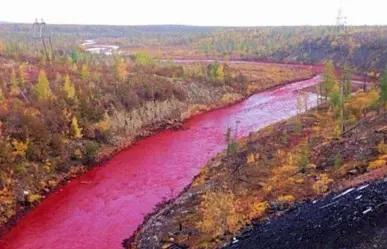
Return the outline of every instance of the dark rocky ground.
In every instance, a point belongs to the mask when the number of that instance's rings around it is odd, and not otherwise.
[[[258,223],[248,228],[229,245],[224,248],[230,249],[297,249],[354,249],[387,248],[387,178],[374,183],[361,185],[355,188],[351,188],[339,193],[332,194],[324,199],[298,205],[294,207],[286,214],[265,223]]]

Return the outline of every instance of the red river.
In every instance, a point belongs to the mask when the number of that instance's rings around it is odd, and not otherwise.
[[[20,220],[3,239],[0,249],[119,249],[123,239],[129,237],[142,222],[145,215],[153,210],[156,204],[165,199],[174,197],[186,186],[205,164],[210,159],[225,148],[224,135],[228,127],[234,128],[239,120],[238,136],[246,136],[250,132],[296,114],[296,108],[297,90],[316,84],[319,80],[318,76],[313,79],[295,83],[254,95],[242,102],[227,108],[217,110],[196,116],[184,123],[184,129],[176,131],[169,130],[161,132],[151,137],[141,140],[135,145],[119,153],[109,161],[71,182],[48,197],[37,207]],[[313,94],[309,94],[310,107],[315,106],[317,97]]]

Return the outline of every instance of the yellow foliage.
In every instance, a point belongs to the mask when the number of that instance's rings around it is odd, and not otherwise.
[[[300,177],[298,177],[294,179],[294,183],[299,184],[303,184],[305,181],[305,179]]]
[[[0,101],[3,101],[4,99],[4,94],[2,89],[0,87]]]
[[[0,40],[0,53],[4,52],[5,48],[5,47],[4,43]]]
[[[101,130],[102,131],[107,131],[109,128],[109,117],[107,112],[105,112],[102,120],[97,123],[96,123],[95,127]]]
[[[371,171],[375,169],[381,168],[386,166],[387,161],[382,159],[377,159],[377,160],[370,162],[368,166],[368,170]]]
[[[118,80],[122,81],[126,79],[128,75],[127,68],[127,66],[124,60],[122,59],[116,63],[116,75],[118,79]]]
[[[224,79],[225,74],[224,71],[224,67],[223,65],[219,65],[217,68],[216,72],[216,76],[217,80],[223,81]]]
[[[268,194],[273,190],[273,186],[267,184],[262,188],[264,189],[262,189],[264,193]]]
[[[329,186],[333,181],[333,180],[329,178],[327,174],[320,174],[319,179],[313,185],[313,189],[317,194],[321,194],[325,193],[329,190]]]
[[[273,170],[274,175],[277,176],[281,176],[285,178],[287,178],[297,173],[300,170],[295,166],[287,165],[283,165],[285,166],[275,167]]]
[[[270,207],[267,201],[263,201],[261,202],[257,202],[253,204],[250,212],[248,216],[250,217],[248,217],[250,220],[254,218],[259,218],[263,216],[266,212],[269,207]]]
[[[82,131],[83,129],[79,127],[77,118],[74,116],[71,123],[71,135],[75,138],[80,138],[84,135],[82,135]]]
[[[206,177],[209,171],[209,168],[208,167],[204,167],[199,174],[197,178],[192,182],[192,186],[196,186],[200,185],[204,183],[206,179]]]
[[[66,75],[64,84],[63,89],[64,93],[66,94],[69,99],[74,99],[75,95],[75,87],[73,83],[71,81],[69,76],[67,75]]]
[[[278,197],[277,200],[280,204],[289,204],[289,205],[294,203],[296,199],[294,195],[282,195]]]
[[[81,69],[81,73],[80,74],[82,79],[85,80],[89,78],[90,74],[89,68],[87,64],[83,64]]]
[[[202,196],[202,200],[200,206],[200,212],[202,217],[201,221],[197,223],[197,228],[204,233],[211,235],[213,237],[217,237],[223,235],[227,231],[233,233],[239,230],[242,224],[239,222],[242,220],[242,216],[238,214],[237,209],[237,204],[235,196],[232,192],[207,192]]]
[[[46,161],[45,159],[44,165],[45,166],[43,166],[46,171],[46,172],[50,172],[51,170],[52,163],[47,159]]]
[[[43,197],[43,196],[36,194],[29,194],[27,197],[28,202],[33,203],[42,199]]]
[[[19,88],[17,83],[16,74],[14,70],[12,70],[10,78],[10,95],[13,96],[18,96],[20,93],[20,88]]]
[[[379,94],[377,90],[374,89],[368,92],[357,92],[354,98],[351,98],[346,105],[346,108],[350,111],[351,115],[354,115],[357,119],[361,118],[365,113],[367,109],[371,108],[373,106],[377,103],[379,98]]]
[[[28,140],[25,142],[14,140],[13,140],[12,144],[14,148],[14,152],[13,152],[15,156],[19,156],[23,158],[25,157],[27,148],[28,148],[29,141]]]
[[[250,152],[247,157],[247,162],[248,164],[251,163],[255,162],[255,157],[254,153]]]
[[[384,138],[377,146],[377,151],[381,154],[387,154],[387,145],[384,140]]]
[[[48,79],[45,72],[42,69],[39,73],[38,82],[34,89],[35,93],[39,100],[46,100],[52,96],[52,93],[50,88]]]
[[[242,95],[238,94],[227,93],[223,95],[221,101],[223,102],[221,103],[229,104],[235,102],[241,98],[241,96]]]
[[[76,159],[81,160],[83,158],[83,154],[81,150],[80,149],[76,149],[73,153],[73,155]]]

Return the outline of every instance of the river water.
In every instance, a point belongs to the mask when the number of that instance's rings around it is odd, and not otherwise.
[[[25,216],[5,237],[0,249],[115,249],[121,248],[122,239],[129,237],[142,222],[145,215],[152,211],[156,204],[163,200],[176,196],[192,179],[200,170],[206,162],[225,148],[224,135],[228,127],[234,127],[239,120],[238,136],[246,136],[250,132],[296,114],[296,101],[299,89],[312,86],[320,82],[318,76],[310,80],[294,83],[272,90],[256,94],[242,102],[227,108],[217,110],[196,116],[184,123],[184,129],[176,131],[164,131],[140,141],[134,146],[123,151],[101,166],[74,180],[47,198],[40,205]],[[313,107],[316,103],[316,95],[309,94],[309,106]]]

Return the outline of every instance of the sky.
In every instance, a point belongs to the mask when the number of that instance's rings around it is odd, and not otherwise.
[[[37,18],[43,18],[47,23],[66,24],[94,24],[127,25],[170,24],[179,24],[205,26],[260,26],[283,25],[330,25],[335,24],[338,11],[340,4],[340,0],[189,0],[64,0],[0,0],[0,21],[31,23]],[[387,17],[386,10],[387,0],[342,0],[343,11],[349,25],[364,25],[387,24]]]

